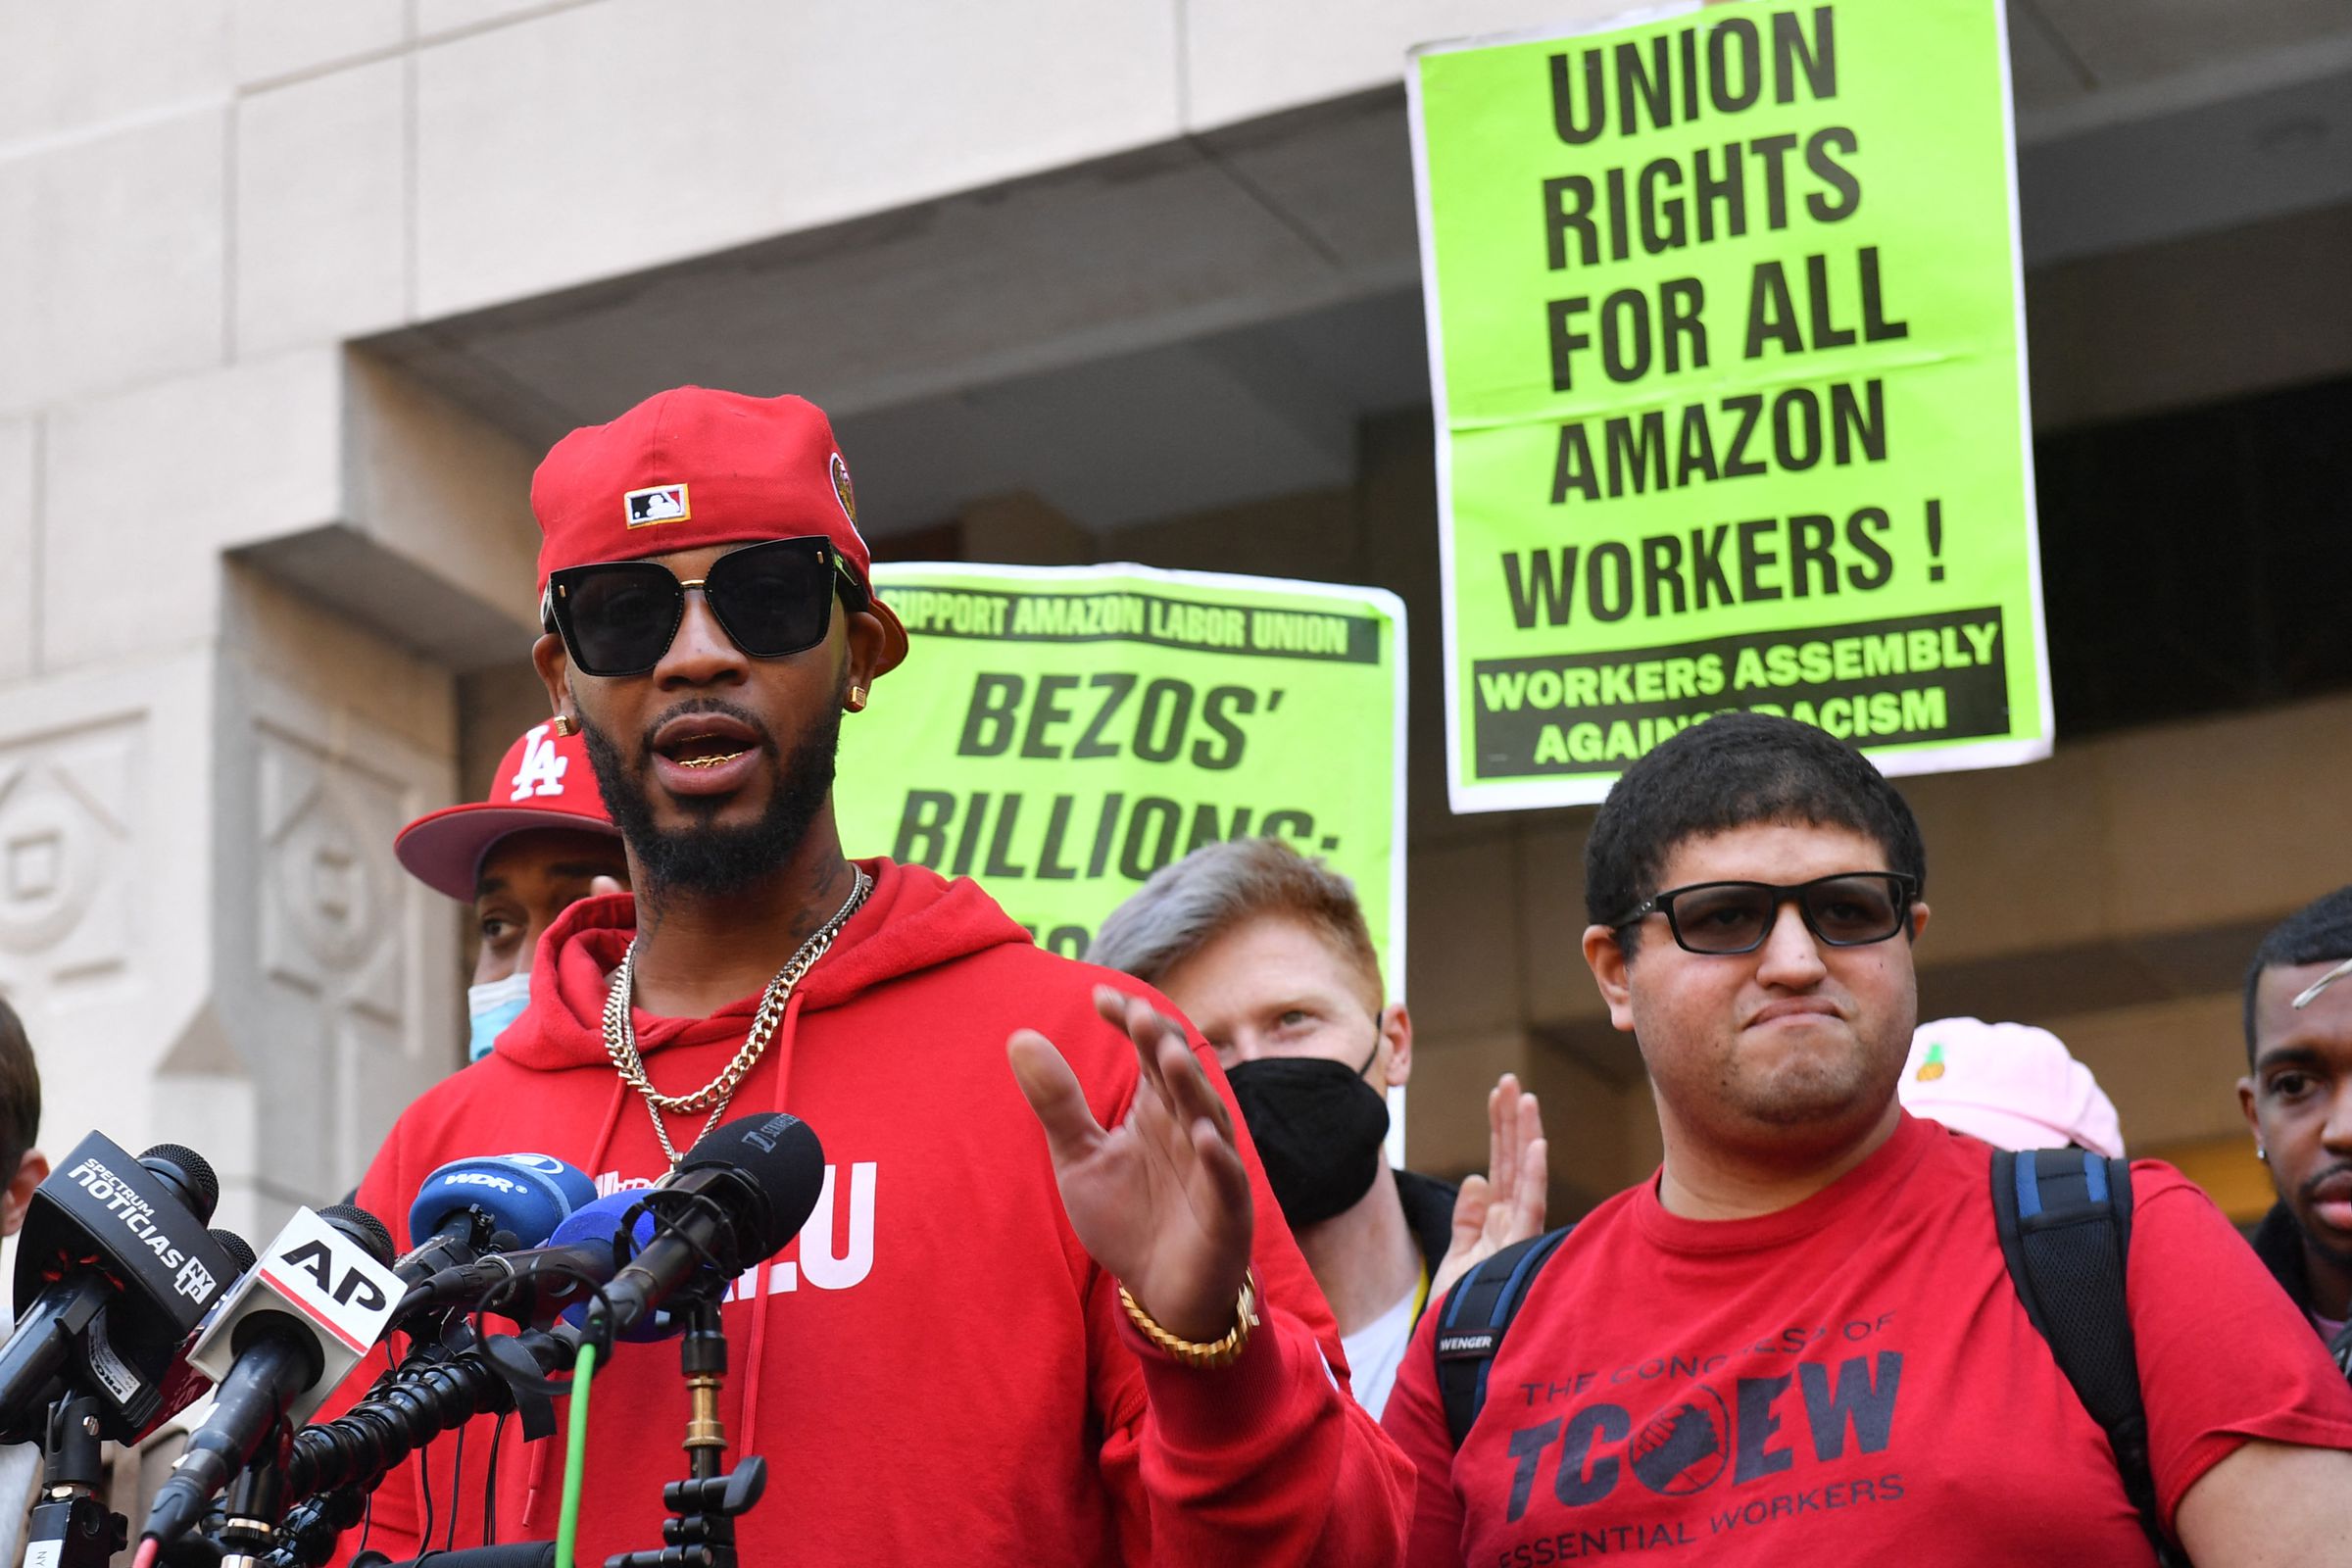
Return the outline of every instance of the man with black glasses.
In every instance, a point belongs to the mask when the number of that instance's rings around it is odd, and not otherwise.
[[[1917,1015],[1912,949],[1927,924],[1925,850],[1908,805],[1864,758],[1816,729],[1745,713],[1694,725],[1627,770],[1596,817],[1588,847],[1585,955],[1617,1029],[1634,1032],[1654,1088],[1665,1154],[1657,1177],[1596,1208],[1544,1261],[1484,1368],[1484,1399],[1458,1445],[1449,1428],[1438,1353],[1468,1354],[1491,1320],[1462,1322],[1449,1301],[1426,1314],[1384,1418],[1420,1473],[1409,1564],[1531,1565],[1683,1545],[1706,1563],[2153,1563],[2160,1559],[2126,1488],[2124,1466],[2022,1304],[1996,1228],[1990,1147],[1902,1112],[1894,1094]],[[2156,1530],[2200,1565],[2352,1561],[2352,1391],[2217,1210],[2176,1171],[2146,1162],[2132,1172],[2126,1322],[2105,1325],[2104,1348],[2134,1348]],[[2109,1166],[2076,1152],[2078,1179],[2103,1193]]]
[[[767,1496],[739,1526],[745,1562],[1378,1564],[1398,1557],[1411,1486],[1401,1456],[1347,1396],[1340,1339],[1235,1115],[1212,1053],[1138,982],[1044,954],[975,884],[842,852],[830,800],[838,729],[907,653],[904,629],[872,591],[848,470],[822,414],[809,404],[686,388],[559,442],[534,477],[546,632],[533,651],[563,730],[578,729],[624,846],[635,894],[574,904],[541,941],[526,1009],[488,1059],[436,1088],[401,1118],[359,1195],[379,1215],[404,1215],[421,1178],[452,1156],[529,1149],[571,1161],[609,1190],[661,1178],[713,1122],[780,1108],[820,1135],[829,1164],[822,1196],[797,1242],[736,1281],[722,1315],[731,1349],[721,1412],[731,1449],[767,1458]],[[597,1375],[578,1559],[656,1546],[686,1410],[674,1346],[624,1346]],[[445,1446],[375,1493],[371,1547],[415,1556],[439,1517],[459,1543],[480,1539],[488,1430],[466,1445],[454,1488]],[[545,1539],[557,1530],[556,1444],[511,1453],[495,1482],[497,1533],[505,1540]]]

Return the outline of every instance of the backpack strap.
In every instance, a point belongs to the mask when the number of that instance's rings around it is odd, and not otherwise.
[[[1475,1265],[1448,1291],[1435,1339],[1438,1383],[1454,1449],[1459,1450],[1485,1401],[1488,1373],[1505,1333],[1538,1271],[1571,1229],[1562,1227],[1506,1247]]]
[[[2055,1361],[2109,1441],[2126,1491],[2163,1568],[2184,1568],[2188,1560],[2166,1536],[2160,1524],[2145,1414],[2126,1293],[2132,1192],[2129,1162],[2074,1148],[2021,1152],[1995,1151],[1990,1166],[1996,1227],[2012,1282],[2032,1323],[2049,1343]]]

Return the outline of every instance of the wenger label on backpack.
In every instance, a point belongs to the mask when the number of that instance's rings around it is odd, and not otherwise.
[[[903,671],[878,683],[865,711],[844,716],[835,803],[844,845],[852,856],[881,855],[977,880],[1051,952],[1080,956],[1102,919],[1156,870],[1206,843],[1262,835],[1281,837],[1352,878],[1393,993],[1402,982],[1404,610],[1386,590],[1116,565],[1057,568],[878,564],[875,586],[906,623],[911,652]]]
[[[1436,421],[1450,802],[1457,812],[1598,802],[1624,767],[1681,728],[1725,710],[1785,713],[1853,741],[1890,774],[2011,763],[2047,756],[2052,732],[2033,494],[2007,58],[1998,0],[1657,7],[1611,30],[1425,45],[1408,70]]]

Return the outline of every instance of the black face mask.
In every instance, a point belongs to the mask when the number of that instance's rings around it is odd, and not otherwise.
[[[1378,1173],[1391,1118],[1385,1097],[1362,1077],[1379,1054],[1377,1038],[1370,1057],[1352,1073],[1343,1062],[1319,1057],[1266,1057],[1241,1063],[1227,1070],[1227,1077],[1283,1213],[1293,1228],[1309,1226],[1343,1213],[1368,1194]]]

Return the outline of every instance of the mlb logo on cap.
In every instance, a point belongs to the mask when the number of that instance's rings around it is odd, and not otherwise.
[[[691,516],[687,484],[680,483],[648,487],[630,491],[624,495],[624,525],[633,528],[659,522],[687,519]]]
[[[886,640],[877,674],[896,666],[907,653],[906,633],[894,612],[872,591],[870,552],[857,525],[857,501],[847,465],[822,411],[798,396],[763,398],[690,386],[656,394],[606,424],[575,429],[557,443],[533,474],[531,505],[543,532],[537,584],[544,596],[552,571],[593,564],[650,558],[720,546],[818,535],[829,541],[866,600],[858,609],[880,620]]]

